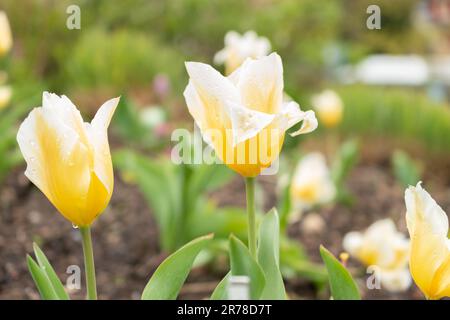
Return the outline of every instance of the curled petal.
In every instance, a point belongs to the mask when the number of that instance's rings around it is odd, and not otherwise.
[[[284,130],[287,130],[298,123],[303,121],[301,128],[295,132],[289,134],[292,136],[296,136],[300,134],[308,133],[313,131],[317,128],[318,124],[314,111],[310,110],[306,111],[302,111],[297,103],[293,101],[288,102],[284,103],[282,110],[278,117]]]

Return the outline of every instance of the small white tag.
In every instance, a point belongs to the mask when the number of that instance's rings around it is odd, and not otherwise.
[[[228,299],[231,300],[249,300],[250,298],[250,293],[249,295],[250,289],[250,278],[247,276],[230,276],[228,286]]]

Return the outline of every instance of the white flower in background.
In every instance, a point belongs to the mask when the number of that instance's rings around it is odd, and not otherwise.
[[[305,209],[311,208],[312,206],[326,203],[332,201],[335,196],[336,192],[335,186],[331,178],[331,175],[324,156],[318,152],[314,152],[303,157],[298,164],[293,177],[290,190],[292,203],[296,212],[300,212]]]
[[[271,47],[270,41],[264,37],[260,37],[253,31],[248,31],[242,35],[234,31],[229,31],[225,36],[225,47],[215,54],[214,61],[215,64],[225,64],[226,74],[231,74],[236,69],[248,58],[256,59],[267,55],[270,53]]]
[[[411,240],[409,264],[412,276],[416,284],[428,299],[439,299],[445,297],[450,297],[450,240],[448,239],[449,225],[447,215],[426,190],[421,187],[420,181],[415,187],[410,186],[405,192],[405,201],[407,210],[406,217],[407,225]]]
[[[409,241],[402,233],[398,232],[394,223],[391,219],[383,219],[374,223],[364,232],[351,232],[345,235],[343,242],[344,249],[366,266],[376,266],[379,270],[378,276],[383,288],[394,292],[407,290],[411,283],[411,277],[408,269],[409,247]]]
[[[320,122],[329,128],[334,127],[340,123],[342,119],[343,109],[343,103],[341,99],[334,91],[330,90],[325,90],[319,94],[312,97],[312,105],[317,112]]]
[[[0,57],[4,55],[11,49],[12,45],[12,36],[10,27],[8,19],[6,14],[4,11],[0,11]]]
[[[0,86],[0,110],[1,110],[6,107],[9,103],[11,99],[12,95],[12,90],[10,86]]]
[[[140,117],[143,124],[148,128],[154,128],[166,122],[166,115],[162,107],[158,106],[150,106],[144,108],[140,110]]]

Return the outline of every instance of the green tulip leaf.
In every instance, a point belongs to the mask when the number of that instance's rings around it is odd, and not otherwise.
[[[328,273],[330,288],[333,299],[338,300],[359,300],[361,299],[359,291],[357,286],[351,275],[347,269],[334,257],[332,253],[325,248],[326,247],[320,246],[320,252],[321,256],[326,266]]]
[[[249,277],[250,281],[250,299],[260,299],[262,293],[264,289],[266,283],[264,273],[262,269],[258,263],[251,255],[247,247],[237,238],[231,234],[229,243],[230,247],[230,256],[231,274],[234,276],[239,276],[244,275]]]
[[[33,247],[36,258],[40,268],[43,270],[50,282],[55,292],[59,299],[64,300],[69,300],[69,297],[56,273],[43,252],[36,243],[33,243]]]
[[[154,273],[147,284],[142,294],[142,300],[173,300],[177,298],[178,294],[188,275],[191,269],[195,259],[200,252],[210,241],[214,236],[211,234],[193,240],[179,249],[163,261]]]
[[[286,294],[282,276],[279,264],[279,232],[280,234],[279,218],[276,209],[272,209],[269,213],[266,214],[262,220],[260,227],[259,234],[258,261],[265,275],[265,286],[260,299],[281,300],[286,299]]]
[[[227,293],[228,281],[231,274],[229,273],[227,273],[223,279],[219,282],[212,294],[210,298],[212,300],[226,300],[227,298]]]
[[[45,300],[59,300],[59,299],[53,287],[51,282],[47,276],[44,270],[42,270],[38,264],[30,257],[32,256],[27,255],[27,262],[28,268],[41,296]]]

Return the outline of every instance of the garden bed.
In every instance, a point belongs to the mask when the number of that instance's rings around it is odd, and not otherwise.
[[[64,270],[70,265],[82,265],[81,240],[79,234],[52,206],[48,201],[22,174],[23,167],[11,173],[0,191],[1,214],[0,241],[0,299],[39,299],[39,295],[27,270],[25,255],[32,252],[32,241],[37,242],[44,251],[63,281],[68,277]],[[148,278],[166,256],[159,251],[157,229],[146,202],[137,187],[125,184],[116,172],[115,190],[109,207],[93,226],[94,249],[97,271],[99,299],[138,299]],[[395,180],[389,168],[389,151],[371,150],[362,153],[360,164],[355,167],[347,180],[347,186],[357,201],[350,207],[339,205],[305,213],[302,220],[289,226],[289,235],[302,243],[311,259],[316,262],[320,262],[318,246],[322,244],[338,255],[342,250],[342,238],[348,231],[364,229],[379,218],[391,217],[402,232],[406,232],[404,198],[404,190]],[[195,298],[207,298],[222,276],[204,267],[192,271],[180,295],[180,299]],[[448,168],[442,167],[438,177],[434,173],[440,162],[426,164],[431,170],[425,170],[424,180],[435,198],[445,211],[450,211],[450,191],[448,187],[450,177]],[[373,299],[387,298],[391,299],[406,298],[417,299],[423,297],[414,284],[407,292],[395,294],[382,290],[367,290],[365,284],[366,274],[360,264],[350,258],[348,266],[358,280],[364,298]],[[245,206],[244,183],[237,177],[222,190],[214,192],[211,196],[221,205]],[[312,284],[302,279],[290,279],[286,284],[288,292],[292,297],[303,299],[318,298],[327,299],[327,294],[317,293]],[[259,180],[266,193],[272,196],[265,198],[265,209],[275,206],[275,177],[263,177]],[[71,291],[72,298],[84,298],[84,290]]]

